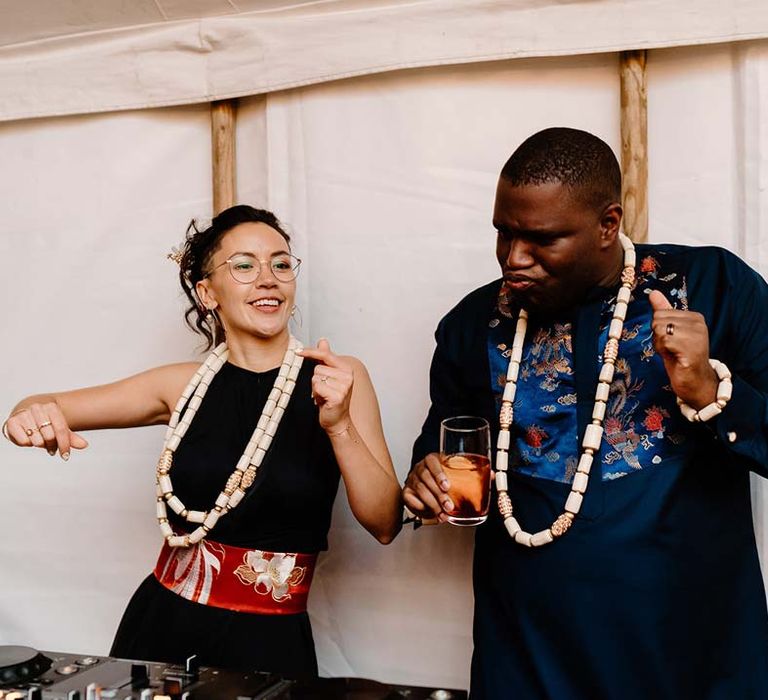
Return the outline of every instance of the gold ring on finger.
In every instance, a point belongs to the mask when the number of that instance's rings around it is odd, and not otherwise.
[[[328,376],[324,375],[323,375],[320,380],[321,382],[326,383],[328,380],[329,379]]]
[[[25,428],[25,432],[28,437],[31,437],[34,433],[37,428]]]
[[[41,429],[45,427],[50,426],[52,425],[52,421],[49,420],[42,423],[38,426],[38,429]]]

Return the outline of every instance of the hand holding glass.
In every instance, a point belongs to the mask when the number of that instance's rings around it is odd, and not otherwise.
[[[478,525],[487,519],[490,494],[490,432],[488,422],[482,418],[470,416],[460,416],[446,419],[441,422],[440,442],[440,458],[443,470],[450,483],[448,494],[454,507],[448,514],[448,522],[455,525],[468,526]]]

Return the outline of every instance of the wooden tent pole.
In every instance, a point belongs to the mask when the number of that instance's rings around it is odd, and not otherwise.
[[[217,214],[236,203],[236,164],[235,141],[236,115],[236,99],[211,102],[211,109],[212,175],[213,195],[213,214]]]
[[[646,50],[622,51],[620,57],[621,127],[621,142],[622,146],[621,161],[623,176],[622,198],[624,211],[623,227],[628,236],[638,242],[648,241],[648,198],[647,101],[646,65],[647,54]]]

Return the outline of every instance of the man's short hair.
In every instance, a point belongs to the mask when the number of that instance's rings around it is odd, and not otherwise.
[[[601,210],[611,203],[621,201],[621,171],[615,155],[609,146],[599,138],[585,131],[562,127],[554,127],[540,131],[526,139],[515,151],[502,168],[500,177],[515,186],[539,185],[549,183],[561,183],[568,188],[588,206]]]

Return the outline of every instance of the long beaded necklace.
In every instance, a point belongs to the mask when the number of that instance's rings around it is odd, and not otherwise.
[[[189,382],[177,403],[168,425],[163,449],[157,465],[157,516],[161,532],[170,547],[185,547],[200,542],[213,529],[220,517],[236,507],[255,480],[256,474],[271,443],[295,387],[303,357],[296,353],[304,347],[292,335],[276,379],[251,437],[234,470],[216,499],[213,507],[207,511],[188,510],[180,499],[174,494],[170,474],[174,455],[206,393],[213,378],[227,360],[228,350],[226,343],[222,343],[212,351]],[[199,524],[197,528],[187,535],[176,535],[168,521],[167,506],[189,523]]]
[[[636,256],[634,246],[629,238],[620,233],[619,237],[624,255],[623,269],[620,287],[603,354],[603,363],[599,376],[591,422],[587,427],[582,442],[583,449],[563,512],[550,527],[533,534],[524,531],[513,515],[513,506],[509,496],[507,475],[510,441],[510,429],[513,419],[513,407],[528,317],[526,310],[521,308],[518,317],[502,400],[499,418],[500,428],[497,444],[495,481],[498,493],[498,507],[508,533],[517,543],[531,547],[546,545],[566,533],[580,509],[588,483],[590,471],[595,454],[599,453],[603,432],[603,423],[625,318],[635,278]]]

